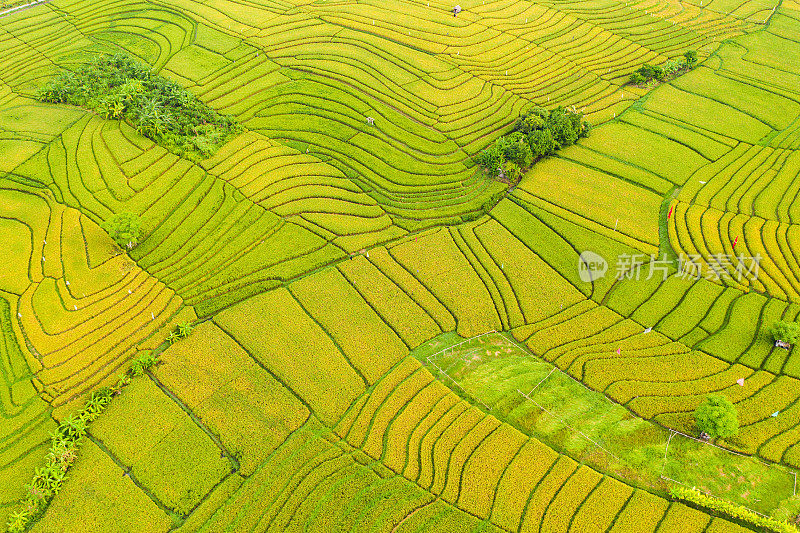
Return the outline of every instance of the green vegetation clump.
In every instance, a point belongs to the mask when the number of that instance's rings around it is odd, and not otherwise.
[[[588,135],[590,124],[582,119],[584,114],[570,111],[562,106],[549,110],[539,107],[535,107],[528,112],[520,116],[514,127],[515,131],[508,135],[500,137],[492,146],[485,150],[474,159],[486,174],[497,175],[512,183],[517,183],[525,169],[541,158],[553,153],[560,148],[574,144],[578,139]]]
[[[131,249],[138,244],[141,237],[141,219],[138,215],[131,213],[124,212],[113,215],[111,219],[105,221],[101,224],[101,228],[106,231],[119,246],[124,248]]]
[[[744,522],[762,530],[770,531],[778,533],[797,533],[798,529],[788,521],[762,515],[750,510],[743,506],[734,504],[705,494],[695,488],[678,486],[670,489],[670,494],[673,498],[683,500],[726,516]]]
[[[698,61],[697,51],[691,50],[687,50],[681,59],[670,59],[660,66],[645,64],[633,73],[630,78],[630,83],[637,85],[645,85],[654,81],[661,82],[668,81],[689,70],[693,69],[696,65]]]
[[[143,375],[158,363],[158,358],[155,352],[149,351],[135,359],[131,365],[129,372],[132,377],[138,377]]]
[[[800,325],[796,322],[777,321],[770,329],[770,333],[775,340],[790,344],[796,344],[798,339],[800,336]]]
[[[735,407],[730,400],[724,396],[717,394],[709,394],[706,398],[696,409],[694,413],[696,422],[699,429],[714,438],[720,437],[726,438],[736,434],[739,428],[737,412]]]
[[[167,339],[170,345],[171,345],[178,341],[187,337],[191,334],[194,329],[193,325],[187,322],[179,324],[169,335]]]
[[[46,102],[71,104],[91,109],[106,118],[126,120],[142,134],[174,153],[192,160],[198,160],[213,154],[239,128],[233,118],[216,112],[178,84],[152,72],[149,66],[125,54],[113,54],[99,57],[74,71],[65,71],[40,90],[39,99]]]

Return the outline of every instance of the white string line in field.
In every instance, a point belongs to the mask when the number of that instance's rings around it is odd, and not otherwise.
[[[49,0],[33,0],[32,2],[11,8],[4,11],[0,11],[0,17],[13,12],[29,7],[43,3],[47,2]]]
[[[547,409],[542,406],[523,392],[518,389],[517,390],[518,393],[533,403],[538,407],[555,418],[565,426],[579,434],[586,439],[616,459],[621,461],[621,459],[601,445],[579,430],[573,427],[553,413]]]
[[[663,475],[660,475],[661,479],[676,483],[685,487],[695,489],[696,487],[691,486],[687,484]],[[726,501],[735,505],[742,505],[720,497],[710,492],[706,494],[721,500]],[[764,514],[749,507],[744,506],[750,511],[759,515],[763,517],[769,518],[769,516]]]
[[[669,429],[670,434],[665,447],[665,452],[660,474],[661,478],[686,485],[663,475],[666,467],[670,442],[675,435],[680,435],[705,445],[711,446],[724,452],[753,460],[769,468],[777,468],[786,472],[793,477],[793,495],[797,495],[797,472],[778,464],[771,464],[761,460],[756,457],[740,453],[703,440],[673,429]],[[594,393],[584,384],[557,367],[558,366],[554,366],[550,373],[535,386],[528,395],[532,396],[533,392],[557,370],[562,374],[589,391]],[[588,439],[588,437],[562,420],[558,419],[564,424]],[[604,448],[597,443],[592,441],[596,445],[616,458],[615,455]],[[526,353],[529,353],[512,340],[511,342]],[[528,398],[545,411],[549,413],[546,409],[530,398]],[[600,395],[610,403],[614,403],[604,395]],[[525,396],[520,390],[519,392]]]
[[[452,355],[454,349],[465,344],[489,335],[496,334],[497,330],[492,330],[492,331],[472,337],[451,346],[446,347],[439,351],[431,355],[426,358],[427,362],[434,367],[441,375],[445,376],[462,391],[469,396],[473,398],[486,408],[487,412],[491,411],[491,408],[480,398],[468,391],[435,362],[434,359],[439,359],[440,356],[449,350]],[[460,356],[461,361],[465,360],[464,356],[479,351],[482,347],[477,347]]]
[[[777,464],[770,464],[760,460],[753,456],[742,454],[696,438],[676,430],[670,429],[670,437],[668,438],[661,470],[659,478],[666,480],[682,485],[689,488],[694,488],[687,484],[664,475],[668,458],[668,451],[671,440],[675,435],[680,435],[705,445],[711,446],[721,450],[724,452],[753,460],[769,468],[773,468],[777,467],[782,470],[793,476],[793,496],[797,494],[796,490],[797,486],[797,476],[796,472]],[[746,508],[762,516],[768,516],[748,507]],[[712,494],[715,497],[727,501],[725,498]]]
[[[755,461],[769,468],[777,468],[786,472],[794,476],[795,482],[794,493],[796,496],[796,483],[797,475],[795,471],[778,464],[770,464],[754,456],[743,454],[697,438],[674,429],[670,429],[671,432],[693,440],[707,446],[711,446],[729,454],[735,455]]]
[[[429,356],[428,355],[428,359],[435,357],[449,350],[452,352],[453,349],[464,344],[480,338],[489,335],[496,333],[496,330],[493,330],[470,338],[453,345],[444,348],[438,352],[437,352]]]
[[[669,446],[672,438],[678,433],[670,428],[670,434],[667,440],[665,448],[664,458],[662,464],[661,470],[659,474],[661,478],[664,478],[663,474],[666,466]]]
[[[461,390],[466,394],[473,398],[484,406],[488,410],[486,411],[491,411],[491,408],[487,405],[479,398],[469,392],[465,389],[454,379],[450,376],[435,363],[431,360],[431,356],[427,357],[427,361],[430,365],[434,366],[441,375],[445,376],[457,386]]]
[[[567,376],[587,390],[593,392],[584,385],[570,376],[566,374],[554,365],[548,374],[527,394],[517,389],[518,393],[533,403],[543,411],[547,413],[561,423],[616,459],[622,461],[619,457],[594,440],[584,433],[572,426],[552,412],[541,405],[530,397],[537,387],[549,378],[553,372],[558,371]],[[452,352],[453,349],[466,343],[497,332],[493,331],[476,336],[444,349],[428,357],[428,362],[465,392],[469,394],[461,385],[438,366],[431,359],[449,350]],[[501,334],[504,339],[525,354],[530,355],[528,351],[522,347],[516,342],[506,336]],[[488,409],[490,409],[481,399],[475,398]],[[475,397],[473,394],[469,396]]]
[[[673,429],[668,428],[670,432],[670,436],[667,441],[664,458],[661,471],[662,475],[666,465],[669,445],[671,440],[676,434],[693,440],[702,444],[714,447],[724,452],[753,460],[769,468],[777,468],[786,472],[792,476],[794,481],[793,486],[793,495],[797,495],[797,472],[782,465],[768,463],[754,456],[743,454],[703,440]],[[545,381],[549,378],[552,373],[557,370],[563,375],[590,392],[594,392],[581,382],[554,365],[550,373],[535,386],[529,394],[530,395]],[[528,352],[512,339],[507,339],[527,354]],[[617,405],[609,398],[602,394],[598,394],[608,402]]]
[[[545,381],[547,380],[554,371],[556,371],[556,367],[553,367],[550,371],[543,379],[538,382],[528,394],[528,396],[532,395],[535,390]]]

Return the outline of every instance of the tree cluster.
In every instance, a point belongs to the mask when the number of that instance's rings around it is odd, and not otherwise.
[[[161,76],[152,73],[149,66],[123,54],[101,56],[73,71],[64,71],[39,91],[39,99],[46,102],[71,104],[88,108],[109,119],[125,119],[141,133],[176,154],[195,160],[211,155],[232,134],[239,130],[233,118],[216,112],[179,85]]]
[[[549,110],[539,107],[535,107],[528,112],[522,114],[516,122],[512,133],[501,137],[490,147],[485,150],[474,159],[486,174],[505,177],[509,182],[516,182],[521,176],[522,171],[544,156],[550,155],[560,148],[574,144],[578,139],[587,135],[590,127],[589,123],[583,120],[583,114],[574,112],[562,107]]]
[[[685,52],[681,59],[673,59],[667,60],[662,66],[645,64],[633,73],[630,78],[630,83],[637,85],[643,85],[655,80],[661,82],[667,81],[695,67],[698,61],[697,51],[690,50]]]

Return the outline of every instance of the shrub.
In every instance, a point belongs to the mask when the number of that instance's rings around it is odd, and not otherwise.
[[[498,145],[494,144],[476,156],[475,161],[482,169],[485,174],[496,176],[498,171],[504,163],[504,159],[503,154]]]
[[[517,131],[507,136],[501,137],[496,143],[505,160],[515,163],[518,167],[527,167],[533,162],[533,155],[529,144],[525,135],[521,131]]]
[[[130,373],[135,377],[143,375],[157,363],[158,359],[154,352],[150,351],[134,360],[131,366]]]
[[[111,219],[103,222],[101,226],[120,247],[131,249],[138,244],[141,237],[141,218],[137,215],[132,213],[124,212],[113,215]]]
[[[698,55],[696,51],[692,50],[689,50],[684,53],[685,63],[689,69],[694,68],[698,61]]]
[[[641,85],[647,83],[648,79],[640,72],[638,70],[631,74],[630,79],[630,83],[638,85]]]
[[[674,76],[679,73],[681,69],[685,68],[685,63],[681,61],[672,59],[665,62],[662,67],[662,79],[668,79]]]
[[[718,394],[709,394],[706,398],[696,409],[694,414],[697,425],[699,429],[714,438],[720,437],[725,438],[734,435],[738,432],[738,420],[736,408],[726,397]]]
[[[195,327],[190,323],[186,322],[178,325],[169,335],[167,339],[170,345],[178,341],[187,337],[191,334]]]
[[[513,182],[517,180],[524,170],[540,158],[551,154],[561,147],[573,144],[580,138],[588,135],[590,124],[583,120],[583,114],[570,111],[562,106],[549,111],[539,107],[534,107],[526,113],[522,114],[515,124],[514,131],[509,135],[500,137],[494,144],[476,156],[475,161],[483,170],[485,174],[496,176],[499,169],[502,168],[507,178]]]
[[[515,124],[515,130],[527,135],[533,131],[542,130],[545,126],[546,122],[545,121],[549,114],[542,108],[536,107],[530,112],[521,116]]]
[[[770,329],[770,333],[775,340],[784,342],[790,344],[796,344],[798,339],[800,336],[800,324],[795,322],[777,321]]]
[[[636,85],[643,85],[653,80],[662,81],[667,81],[677,76],[683,72],[692,69],[698,61],[697,52],[692,50],[684,52],[682,59],[669,59],[661,66],[645,64],[631,74],[629,82]]]
[[[532,153],[536,159],[552,154],[558,149],[558,144],[553,136],[552,132],[548,129],[542,129],[544,130],[533,131],[528,137],[528,141],[532,151]]]
[[[516,183],[520,178],[521,180],[522,171],[519,165],[512,161],[506,161],[503,166],[503,168],[506,178],[512,183]]]

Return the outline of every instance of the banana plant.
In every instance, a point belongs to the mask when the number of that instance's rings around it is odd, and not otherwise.
[[[22,533],[25,529],[28,523],[30,517],[30,513],[25,510],[15,511],[10,514],[7,526],[9,533]]]

